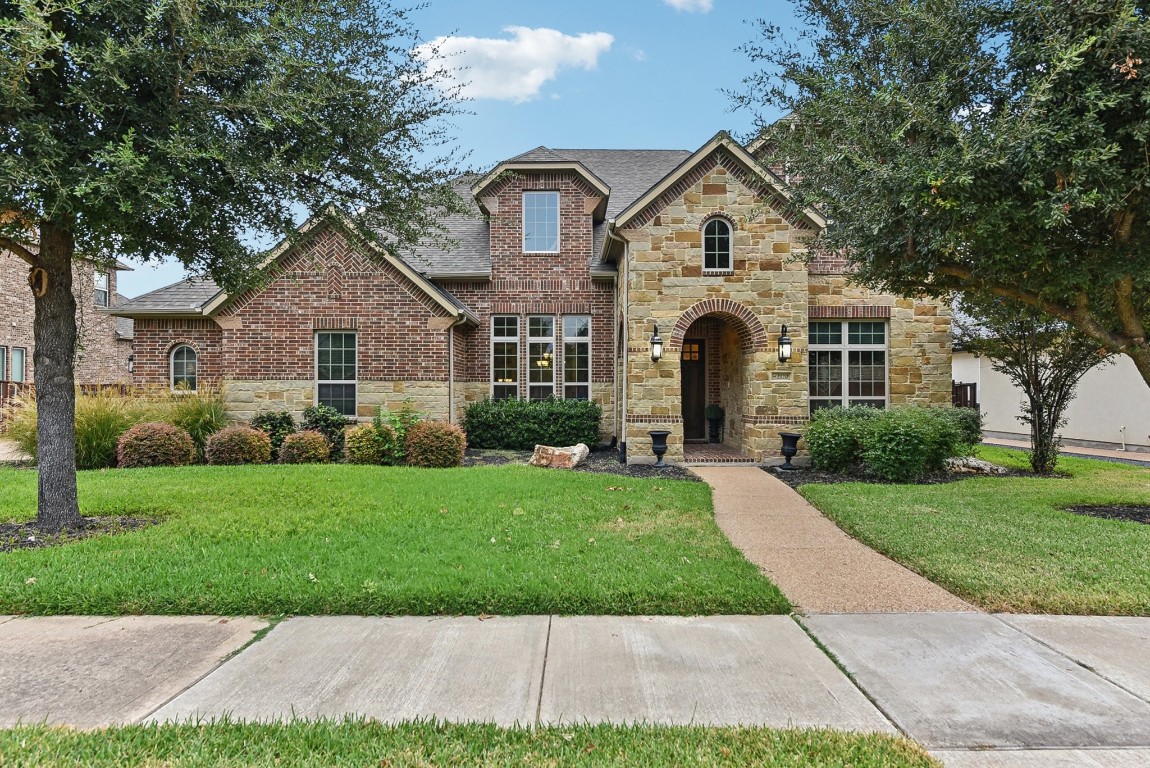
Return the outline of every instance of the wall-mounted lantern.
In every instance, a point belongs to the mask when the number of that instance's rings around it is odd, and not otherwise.
[[[127,361],[127,370],[129,374],[133,374],[135,366],[135,358],[134,354],[129,354]]]
[[[659,335],[657,323],[655,324],[653,334],[650,339],[651,351],[651,358],[653,362],[657,362],[663,357],[663,341]]]
[[[792,355],[792,339],[789,337],[787,325],[783,324],[778,344],[778,358],[780,363],[784,363],[788,362]]]

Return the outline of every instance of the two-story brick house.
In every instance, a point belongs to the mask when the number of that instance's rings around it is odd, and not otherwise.
[[[778,432],[803,425],[812,409],[838,403],[947,403],[950,396],[949,310],[941,303],[877,295],[848,284],[841,261],[799,258],[824,222],[815,211],[789,218],[782,213],[785,185],[738,143],[722,133],[697,151],[536,149],[509,160],[460,189],[475,205],[475,214],[446,220],[453,246],[424,248],[403,257],[390,253],[375,239],[361,238],[341,213],[332,210],[304,224],[301,238],[270,253],[271,277],[261,289],[230,296],[208,280],[190,279],[137,298],[111,311],[135,321],[136,382],[195,388],[203,381],[226,380],[226,396],[237,419],[268,410],[300,410],[320,401],[351,415],[371,416],[378,405],[395,408],[408,398],[432,417],[459,420],[466,405],[485,397],[590,398],[604,406],[602,436],[628,444],[629,461],[651,461],[649,430],[671,431],[669,458],[682,460],[691,443],[705,440],[703,410],[710,403],[725,408],[723,442],[736,453],[758,460],[778,453]],[[780,362],[777,345],[785,324],[795,351]],[[661,360],[651,359],[656,325],[664,342]]]
[[[121,262],[106,266],[79,259],[73,265],[73,290],[76,298],[79,341],[75,361],[76,384],[93,387],[129,382],[129,359],[132,353],[133,324],[129,318],[113,317],[101,311],[127,301],[117,290],[117,272],[132,269]],[[34,377],[34,299],[28,284],[29,267],[20,257],[0,249],[0,381],[14,386],[32,382]]]

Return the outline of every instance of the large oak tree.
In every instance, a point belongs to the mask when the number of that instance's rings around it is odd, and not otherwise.
[[[1150,385],[1150,14],[1146,0],[795,0],[805,31],[797,38],[765,21],[757,22],[758,36],[744,48],[760,68],[734,96],[737,103],[756,110],[773,158],[795,185],[794,204],[821,208],[832,222],[819,245],[846,254],[862,283],[906,294],[987,293],[1041,309],[1081,330],[1097,348],[1128,355]],[[790,115],[771,124],[761,118],[769,105]]]
[[[413,48],[418,41],[407,11],[382,0],[287,0],[0,0],[0,245],[29,262],[35,303],[35,384],[39,407],[39,525],[52,530],[79,520],[75,472],[73,359],[76,342],[76,308],[71,286],[71,262],[78,257],[107,260],[114,255],[149,260],[172,258],[232,289],[250,281],[263,245],[292,235],[299,214],[329,202],[348,210],[362,210],[361,226],[388,230],[401,248],[434,229],[433,210],[458,210],[459,202],[445,182],[455,174],[451,153],[443,149],[448,118],[458,110],[454,94],[439,89]]]

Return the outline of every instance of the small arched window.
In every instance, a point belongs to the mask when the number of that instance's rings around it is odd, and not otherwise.
[[[170,354],[170,376],[171,388],[175,391],[196,392],[198,383],[197,364],[198,356],[196,350],[187,344],[182,344],[175,347]]]
[[[704,270],[728,271],[733,269],[732,248],[732,236],[731,225],[723,218],[714,218],[706,223],[703,234]]]

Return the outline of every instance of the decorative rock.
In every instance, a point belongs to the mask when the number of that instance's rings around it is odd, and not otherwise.
[[[963,457],[961,458],[953,458],[947,459],[947,469],[952,472],[962,473],[977,474],[1004,475],[1009,471],[1006,468],[974,457]]]
[[[571,469],[580,465],[585,461],[590,452],[588,446],[581,442],[573,446],[565,447],[552,447],[540,445],[536,445],[531,459],[529,463],[534,466],[553,468],[560,468]]]

